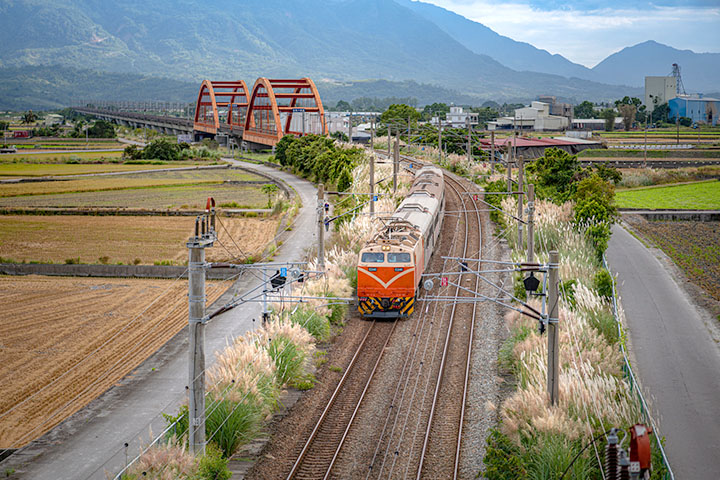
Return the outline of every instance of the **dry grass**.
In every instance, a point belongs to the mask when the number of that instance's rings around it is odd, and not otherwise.
[[[90,279],[29,276],[24,277],[0,277],[0,383],[2,390],[0,397],[0,448],[18,447],[38,437],[87,404],[121,379],[187,325],[187,280]],[[228,282],[207,282],[208,303],[215,301],[224,290]]]
[[[198,184],[202,183],[207,184],[220,183],[216,180],[206,180],[189,182],[185,179],[165,178],[130,178],[126,176],[120,177],[96,177],[73,180],[46,182],[37,182],[0,185],[0,197],[8,197],[30,195],[41,195],[61,193],[105,191],[128,189],[135,189],[168,186],[179,185]]]
[[[68,259],[78,259],[82,263],[97,263],[101,257],[108,257],[105,262],[131,264],[138,258],[144,265],[162,261],[183,264],[187,259],[186,241],[193,232],[195,220],[191,217],[154,217],[108,216],[34,216],[12,215],[0,217],[0,256],[17,261],[29,261],[63,263]],[[207,258],[212,261],[226,260],[231,257],[244,258],[248,255],[259,255],[274,236],[278,223],[277,218],[220,218],[230,235],[218,223],[219,241],[214,248],[207,250]],[[241,247],[241,252],[230,237]]]

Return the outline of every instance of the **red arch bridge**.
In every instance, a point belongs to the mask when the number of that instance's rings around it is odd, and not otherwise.
[[[75,111],[135,128],[150,128],[167,134],[190,135],[195,141],[205,138],[231,139],[238,144],[243,144],[252,149],[272,147],[285,135],[327,134],[328,130],[321,98],[313,81],[309,78],[293,79],[270,79],[263,77],[257,79],[250,90],[244,81],[217,81],[203,80],[196,99],[193,119],[177,115],[189,114],[178,104],[167,104],[119,102],[102,102],[98,105],[88,102],[86,106],[72,107]],[[130,111],[140,109],[149,110],[169,110],[176,115]]]

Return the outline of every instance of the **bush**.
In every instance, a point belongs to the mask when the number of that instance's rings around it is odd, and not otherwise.
[[[481,474],[489,480],[514,480],[526,478],[526,471],[523,465],[520,448],[514,444],[511,440],[497,429],[492,429],[487,440],[487,444],[486,453],[483,459],[485,465],[485,469]]]
[[[328,319],[322,315],[309,308],[299,307],[294,313],[290,315],[290,319],[291,323],[299,325],[305,329],[319,342],[326,341],[330,336],[330,325]]]
[[[233,401],[220,397],[209,395],[206,407],[206,438],[215,443],[221,450],[224,457],[229,458],[241,444],[248,443],[259,431],[261,422],[264,416],[261,401],[251,393],[236,392],[237,401]]]
[[[143,150],[142,154],[142,158],[147,159],[153,159],[169,161],[174,161],[179,159],[180,150],[177,144],[173,143],[169,140],[164,138],[160,138],[150,142]]]
[[[303,376],[303,368],[306,358],[304,353],[293,343],[287,338],[281,336],[277,336],[270,341],[270,343],[267,348],[268,353],[275,362],[278,382],[281,385],[286,385]]]
[[[227,468],[228,460],[222,456],[222,452],[212,444],[208,444],[206,447],[206,454],[200,458],[198,465],[198,472],[194,480],[229,480],[232,476],[232,472]]]
[[[594,287],[600,296],[610,299],[613,295],[614,280],[612,276],[608,270],[603,268],[596,273],[594,279]]]

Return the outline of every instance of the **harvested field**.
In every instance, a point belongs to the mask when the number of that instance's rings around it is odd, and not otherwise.
[[[114,263],[134,264],[137,258],[141,264],[152,264],[156,262],[183,265],[187,259],[186,240],[193,234],[194,222],[193,217],[113,216],[63,216],[12,215],[0,217],[0,257],[18,262],[64,263],[68,260],[84,263]],[[239,250],[218,222],[219,243],[206,251],[208,260],[219,261],[235,257],[245,258],[248,254],[258,256],[275,234],[279,222],[278,218],[219,218],[237,244],[242,246],[243,252]]]
[[[167,162],[160,164],[134,164],[110,163],[0,163],[0,176],[5,177],[30,177],[53,176],[88,174],[118,172],[130,172],[142,170],[149,170],[164,169],[176,167],[187,167],[206,164],[199,162]]]
[[[123,153],[121,150],[117,151],[109,151],[97,152],[76,150],[78,151],[58,152],[19,153],[9,154],[4,154],[0,156],[0,160],[4,163],[20,162],[21,163],[65,163],[73,157],[77,157],[81,161],[99,160],[103,158],[121,158]]]
[[[219,168],[217,169],[195,170],[127,174],[115,176],[101,176],[59,181],[35,182],[0,185],[0,197],[10,197],[67,193],[106,191],[116,190],[204,184],[219,184],[225,181],[264,181],[262,177],[238,170]]]
[[[176,210],[205,208],[207,196],[213,196],[217,205],[236,204],[233,208],[267,208],[267,195],[262,192],[260,185],[202,184],[199,185],[171,186],[160,188],[126,189],[120,190],[26,196],[8,197],[0,198],[0,207],[21,208],[41,208],[48,207],[71,208],[112,208],[147,209],[156,210],[165,209]]]
[[[17,448],[40,436],[100,395],[141,363],[187,324],[187,280],[88,279],[29,276],[25,277],[0,277],[0,360],[0,448]],[[218,298],[230,282],[207,282],[208,304]]]
[[[716,222],[664,221],[647,221],[637,218],[630,218],[630,224],[652,243],[661,249],[680,267],[691,281],[700,287],[716,300],[720,302],[720,224]]]

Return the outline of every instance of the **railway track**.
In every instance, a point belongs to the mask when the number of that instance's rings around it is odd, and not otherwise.
[[[324,479],[329,478],[336,460],[376,372],[384,351],[397,325],[397,321],[374,321],[369,327],[346,370],[326,406],[288,475],[286,479]]]
[[[459,471],[464,419],[477,308],[477,303],[459,305],[457,302],[453,302],[439,371],[435,383],[435,389],[428,422],[425,433],[416,478],[458,478]],[[446,175],[446,185],[453,189],[459,198],[465,220],[465,242],[462,257],[481,257],[482,241],[481,220],[475,200],[468,194],[464,185],[450,175]],[[479,284],[479,277],[472,275],[459,275],[455,294],[455,298],[474,296],[465,285],[472,286],[472,291],[477,291]],[[477,229],[477,251],[471,248],[472,228]],[[448,442],[455,445],[454,453],[448,456],[446,452]],[[474,264],[467,267],[478,269]]]

